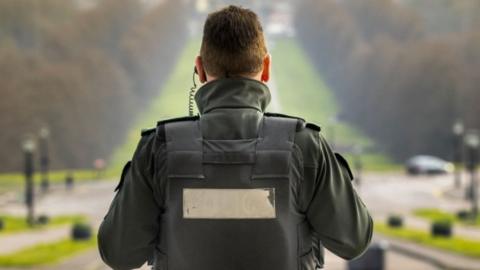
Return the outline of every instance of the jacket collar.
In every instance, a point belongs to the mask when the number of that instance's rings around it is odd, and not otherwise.
[[[200,114],[204,114],[218,108],[249,108],[264,112],[271,99],[270,92],[267,85],[259,81],[246,78],[225,78],[212,81],[202,86],[197,92],[195,96],[195,100],[200,113]]]

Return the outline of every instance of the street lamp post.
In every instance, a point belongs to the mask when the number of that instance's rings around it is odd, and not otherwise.
[[[48,191],[49,187],[49,164],[50,162],[49,157],[48,144],[48,140],[50,133],[48,129],[44,127],[44,128],[41,129],[40,134],[40,168],[42,177],[41,182],[41,188],[43,192],[44,192]]]
[[[66,176],[65,181],[66,189],[69,190],[73,189],[74,183],[74,177],[72,172],[68,172]]]
[[[452,129],[454,137],[454,147],[453,151],[454,153],[453,157],[454,163],[454,184],[457,189],[461,187],[462,176],[461,165],[463,161],[463,145],[464,127],[463,122],[459,120],[457,120],[454,124]]]
[[[33,153],[35,149],[35,141],[31,138],[27,138],[23,144],[23,149],[25,161],[25,166],[24,170],[25,176],[25,201],[27,209],[27,222],[31,227],[34,223],[34,185],[33,180],[34,168]]]
[[[470,131],[472,132],[467,133],[465,137],[465,141],[468,151],[468,162],[467,167],[470,172],[471,176],[471,182],[467,192],[468,196],[471,201],[472,205],[472,215],[475,220],[478,215],[478,191],[476,175],[476,169],[478,165],[479,161],[479,154],[480,140],[478,132],[474,131]]]

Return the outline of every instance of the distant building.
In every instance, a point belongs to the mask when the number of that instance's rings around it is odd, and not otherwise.
[[[80,9],[89,9],[93,8],[98,5],[99,1],[100,2],[104,0],[73,0]],[[147,6],[147,8],[156,6],[157,5],[167,0],[138,0]],[[186,1],[188,0],[183,0]],[[173,0],[175,1],[177,0]]]
[[[90,9],[96,6],[100,0],[74,0],[74,1],[79,8],[82,9]]]

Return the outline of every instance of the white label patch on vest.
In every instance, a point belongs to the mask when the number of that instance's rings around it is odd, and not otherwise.
[[[272,219],[276,218],[275,198],[275,188],[266,188],[262,189],[183,189],[183,217],[186,219]]]

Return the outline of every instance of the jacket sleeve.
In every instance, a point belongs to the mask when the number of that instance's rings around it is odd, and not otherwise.
[[[155,196],[154,188],[152,185],[153,172],[152,151],[151,151],[153,139],[143,136],[133,157],[131,162],[127,163],[123,170],[120,183],[116,189],[117,193],[112,202],[108,212],[103,221],[100,227],[98,238],[99,247],[101,256],[105,263],[114,269],[130,269],[139,267],[152,258],[159,230],[159,224],[160,208]]]
[[[366,207],[354,189],[351,181],[353,177],[346,161],[339,154],[334,154],[322,136],[318,136],[318,146],[320,151],[319,158],[318,170],[314,185],[315,191],[314,191],[309,205],[306,212],[307,218],[317,233],[324,246],[335,254],[347,260],[352,259],[362,254],[368,246],[371,240],[373,227],[373,222]]]

